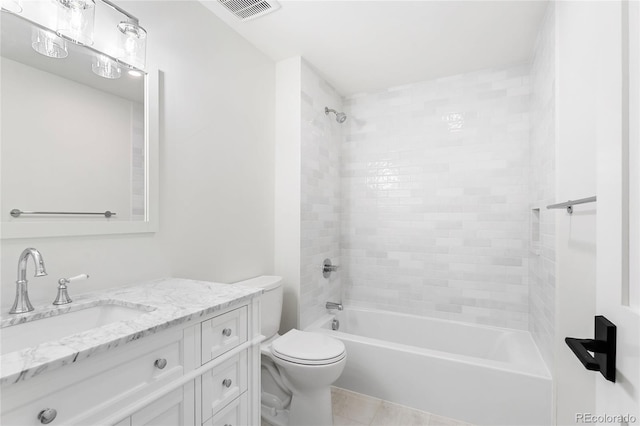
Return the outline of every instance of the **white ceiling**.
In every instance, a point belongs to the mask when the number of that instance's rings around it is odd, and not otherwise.
[[[313,65],[342,95],[379,90],[390,87],[479,69],[520,63],[530,60],[536,33],[546,6],[547,1],[401,1],[397,0],[377,1],[354,0],[348,1],[311,0],[281,1],[282,9],[250,21],[241,22],[218,4],[218,0],[201,0],[203,4],[255,46],[276,61],[300,55]]]

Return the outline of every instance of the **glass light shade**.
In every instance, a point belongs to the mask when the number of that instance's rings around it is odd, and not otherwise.
[[[57,15],[57,32],[79,44],[89,45],[93,45],[93,39],[95,15],[95,0],[57,0],[59,5]]]
[[[140,26],[135,22],[129,21],[123,21],[118,24],[119,33],[119,39],[118,43],[120,47],[120,54],[118,55],[118,59],[130,65],[140,69],[144,69],[146,60],[146,41],[147,33],[145,29]]]
[[[99,55],[94,58],[92,66],[92,71],[96,74],[104,78],[111,79],[116,79],[121,77],[122,72],[119,64],[114,60],[103,55]]]
[[[23,10],[21,3],[21,0],[2,0],[0,3],[1,4],[1,8],[7,11],[18,14],[22,12]]]
[[[37,28],[33,28],[32,33],[32,48],[38,53],[48,57],[62,59],[68,56],[66,41],[52,32]]]

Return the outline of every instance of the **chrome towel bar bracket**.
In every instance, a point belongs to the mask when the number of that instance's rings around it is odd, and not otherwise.
[[[576,200],[569,200],[566,202],[549,205],[545,208],[550,209],[556,209],[565,208],[569,214],[573,214],[573,206],[575,205],[589,203],[598,201],[596,196],[595,196],[585,198]]]

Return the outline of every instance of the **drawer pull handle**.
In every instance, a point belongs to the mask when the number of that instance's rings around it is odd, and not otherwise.
[[[230,424],[226,424],[223,426],[233,426]]]
[[[222,381],[223,386],[224,386],[228,388],[231,387],[232,383],[232,380],[228,378],[227,378]]]
[[[167,364],[167,360],[163,358],[155,360],[154,365],[156,367],[159,369],[163,369],[165,368]]]
[[[222,334],[227,337],[231,336],[232,332],[233,331],[229,328],[225,328],[224,330],[223,328]]]
[[[43,410],[39,413],[37,417],[43,425],[44,424],[48,424],[52,422],[56,417],[58,412],[54,409],[48,408]]]

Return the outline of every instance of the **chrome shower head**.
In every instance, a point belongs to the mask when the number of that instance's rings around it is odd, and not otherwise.
[[[347,118],[347,116],[345,113],[339,112],[333,109],[329,109],[328,107],[325,107],[325,115],[327,115],[331,112],[333,112],[336,116],[336,121],[341,124],[345,122]]]

